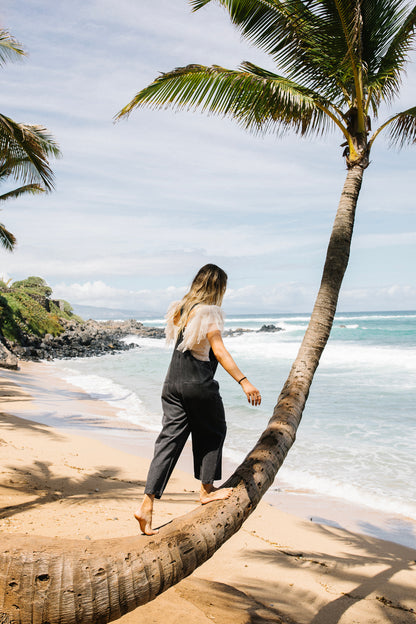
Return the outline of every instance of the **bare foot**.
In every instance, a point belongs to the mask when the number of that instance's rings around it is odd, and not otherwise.
[[[142,533],[149,536],[157,534],[159,530],[152,529],[153,500],[146,495],[141,505],[138,509],[134,514],[134,516],[139,523]]]
[[[209,492],[205,488],[201,488],[200,499],[201,504],[206,504],[218,500],[223,500],[229,498],[232,493],[233,488],[217,488],[213,487]]]

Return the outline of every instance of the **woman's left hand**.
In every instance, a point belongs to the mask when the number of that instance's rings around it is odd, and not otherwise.
[[[210,345],[218,361],[229,374],[238,382],[241,380],[240,384],[247,397],[249,403],[254,406],[259,406],[261,403],[261,395],[258,389],[250,383],[246,377],[242,377],[243,373],[237,366],[234,360],[225,347],[222,338],[221,333],[218,329],[207,332],[207,337],[210,343]]]
[[[261,395],[259,390],[248,381],[248,379],[244,379],[241,383],[242,388],[246,395],[249,403],[254,406],[259,406],[261,403]]]

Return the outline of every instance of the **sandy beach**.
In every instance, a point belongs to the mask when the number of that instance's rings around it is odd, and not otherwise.
[[[125,624],[153,623],[182,624],[217,622],[224,624],[256,624],[274,622],[324,624],[416,623],[416,549],[343,528],[336,522],[321,524],[315,519],[331,501],[321,501],[319,508],[309,511],[314,522],[287,513],[263,501],[241,529],[208,561],[189,577],[148,604],[121,618]],[[19,533],[91,540],[137,534],[138,527],[131,514],[143,490],[154,436],[118,418],[116,409],[103,401],[97,401],[57,377],[49,365],[24,362],[19,372],[2,371],[0,375],[0,433],[1,459],[0,497],[0,528],[3,533]],[[155,527],[198,506],[198,483],[190,474],[190,455],[185,453],[168,486],[165,496],[156,506]],[[297,500],[307,518],[308,494]],[[363,518],[360,526],[365,527],[369,518]],[[406,526],[410,534],[414,528],[410,522]]]

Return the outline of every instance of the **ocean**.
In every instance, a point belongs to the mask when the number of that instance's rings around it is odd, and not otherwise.
[[[416,520],[416,490],[415,467],[416,440],[416,312],[337,313],[331,336],[318,367],[295,442],[271,489],[316,493],[383,512],[399,514]],[[309,319],[306,314],[266,314],[262,315],[228,315],[226,329],[245,328],[254,331],[224,338],[224,342],[243,372],[261,390],[263,401],[260,408],[249,407],[240,386],[221,369],[216,374],[225,406],[228,428],[224,454],[231,463],[240,462],[254,445],[267,424],[301,341]],[[159,431],[161,419],[160,392],[172,350],[160,339],[129,337],[126,342],[136,342],[140,348],[101,357],[55,361],[60,376],[94,396],[113,404],[122,418],[149,430]],[[163,317],[142,321],[148,326],[164,326]],[[282,329],[271,333],[257,331],[263,326],[272,324]]]

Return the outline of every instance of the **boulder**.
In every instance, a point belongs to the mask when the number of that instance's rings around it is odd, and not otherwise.
[[[0,367],[8,369],[16,370],[19,368],[18,364],[18,360],[16,356],[7,349],[5,345],[0,342]]]
[[[273,324],[269,324],[267,325],[265,324],[257,331],[262,332],[275,332],[282,331],[283,329]]]

